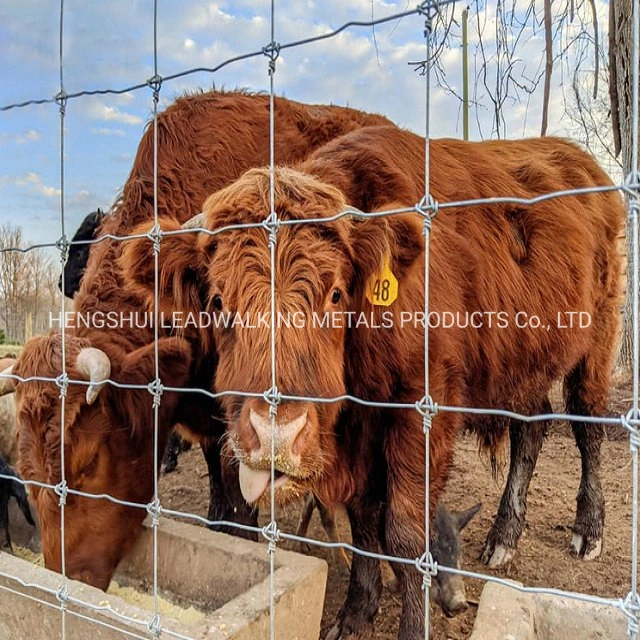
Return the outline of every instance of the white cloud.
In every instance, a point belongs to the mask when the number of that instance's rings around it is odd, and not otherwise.
[[[131,114],[120,111],[118,108],[104,105],[102,119],[109,121],[114,121],[132,125],[142,123],[142,118]]]
[[[35,130],[29,130],[23,133],[0,133],[0,143],[11,142],[19,144],[23,144],[40,140],[41,137],[39,132]]]
[[[107,136],[115,136],[122,137],[126,135],[126,132],[122,129],[102,127],[95,127],[91,128],[91,132],[98,135]]]
[[[112,122],[116,122],[128,125],[140,125],[143,121],[142,117],[122,110],[118,106],[108,105],[96,99],[83,102],[83,108],[86,114],[91,119]]]
[[[58,188],[43,184],[42,178],[38,173],[30,172],[23,175],[15,177],[14,184],[19,187],[25,188],[32,193],[44,196],[47,198],[59,197],[62,191]]]

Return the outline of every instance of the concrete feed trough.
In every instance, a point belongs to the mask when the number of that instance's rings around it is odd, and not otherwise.
[[[158,528],[158,581],[163,602],[160,608],[160,623],[162,628],[193,639],[228,638],[247,640],[269,637],[269,558],[265,544],[251,542],[188,524],[162,520]],[[79,615],[66,615],[66,636],[68,640],[118,640],[127,636],[121,631],[129,631],[137,637],[148,637],[147,622],[153,614],[151,599],[139,597],[152,583],[152,530],[147,526],[136,545],[120,565],[108,593],[75,581],[69,581],[69,612]],[[4,589],[0,589],[0,637],[15,640],[42,640],[61,637],[61,615],[55,593],[61,586],[60,575],[10,555],[0,552],[0,586],[44,600],[55,607],[44,605]],[[322,560],[279,549],[276,553],[276,633],[280,640],[316,640],[319,636],[328,565]],[[40,587],[24,587],[10,575]],[[74,597],[102,610],[99,611],[73,601]],[[132,622],[123,621],[113,611],[126,615]],[[98,620],[110,626],[98,625],[90,619]],[[130,594],[137,594],[134,605]]]
[[[487,583],[483,589],[473,630],[469,640],[627,640],[627,620],[622,611],[610,606],[580,601],[570,598],[541,594],[523,593],[496,583]]]

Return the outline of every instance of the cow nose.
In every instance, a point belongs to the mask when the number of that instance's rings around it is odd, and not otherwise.
[[[449,617],[453,617],[463,612],[468,608],[468,604],[464,593],[456,593],[447,604],[445,613]]]
[[[276,420],[275,428],[276,448],[294,453],[294,444],[304,428],[307,422],[307,411],[305,410],[300,416],[288,421],[280,421]],[[249,421],[251,426],[259,443],[259,449],[268,455],[270,453],[272,429],[270,416],[264,417],[253,409],[250,410]]]

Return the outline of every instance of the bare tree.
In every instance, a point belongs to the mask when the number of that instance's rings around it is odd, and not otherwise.
[[[626,176],[638,168],[633,166],[632,150],[633,130],[632,107],[633,103],[632,90],[632,75],[633,65],[638,65],[638,60],[633,60],[633,4],[632,0],[611,0],[609,18],[609,57],[610,75],[609,90],[611,102],[611,116],[615,146],[615,153],[621,155],[623,170]],[[630,260],[627,260],[627,292],[623,313],[623,324],[620,353],[618,359],[618,367],[629,370],[633,360],[633,352],[632,265]],[[627,228],[626,245],[627,257],[632,255],[632,241],[631,234]]]
[[[57,287],[57,273],[51,257],[40,249],[28,250],[29,243],[24,239],[21,227],[3,223],[0,228],[0,321],[4,327],[6,339],[12,342],[24,342],[27,319],[30,318],[32,329],[36,332],[47,331],[49,320],[49,312],[57,309],[59,298]]]

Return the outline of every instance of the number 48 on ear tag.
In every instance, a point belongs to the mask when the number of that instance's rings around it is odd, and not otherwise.
[[[366,297],[371,304],[377,306],[389,306],[396,300],[398,293],[398,282],[391,270],[390,265],[390,257],[387,253],[384,257],[381,265],[377,272],[373,273],[368,280],[366,290]]]

